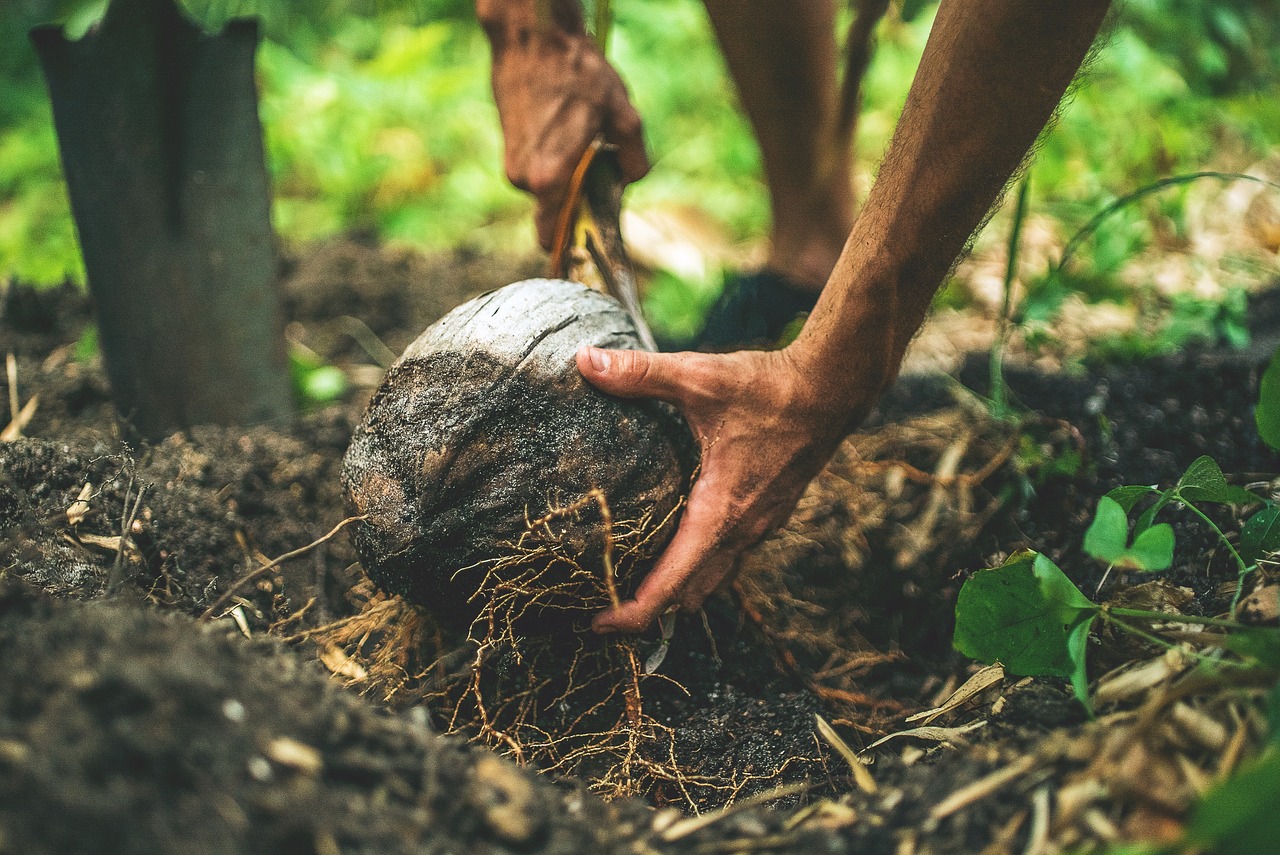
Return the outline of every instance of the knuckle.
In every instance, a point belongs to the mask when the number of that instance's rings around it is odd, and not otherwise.
[[[642,136],[643,130],[643,122],[638,112],[629,106],[625,109],[621,110],[614,116],[612,124],[617,137],[626,140],[633,140]]]
[[[627,371],[631,374],[636,381],[644,381],[654,379],[656,372],[654,366],[654,361],[645,354],[638,351],[629,351],[624,363]]]
[[[506,174],[508,181],[517,189],[527,192],[532,192],[532,189],[527,181],[521,172],[508,170]]]
[[[652,361],[647,354],[637,351],[628,350],[619,352],[618,372],[630,382],[639,383],[652,379],[653,375]]]

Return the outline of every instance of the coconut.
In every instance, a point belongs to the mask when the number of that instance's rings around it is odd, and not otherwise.
[[[371,400],[344,460],[343,480],[350,506],[365,519],[353,526],[353,544],[368,574],[382,588],[426,607],[446,625],[464,628],[483,615],[492,621],[497,601],[508,619],[531,614],[563,624],[604,607],[619,592],[626,593],[669,539],[696,463],[696,445],[684,420],[669,405],[649,400],[623,400],[603,394],[583,380],[574,357],[580,346],[640,349],[635,323],[614,299],[574,282],[542,279],[515,283],[458,306],[415,340],[389,370]]]

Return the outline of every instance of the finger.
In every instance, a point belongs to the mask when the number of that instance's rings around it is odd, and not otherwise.
[[[554,132],[547,132],[526,159],[521,187],[533,195],[536,203],[534,217],[539,242],[546,251],[551,249],[575,168],[596,133],[594,126],[584,123],[585,119],[575,115],[573,111],[559,110],[558,115],[563,114]]]
[[[534,220],[538,241],[543,250],[549,252],[553,249],[558,222],[563,204],[563,194],[558,197],[547,198],[539,197],[535,205]]]
[[[732,569],[736,556],[720,551],[719,516],[712,505],[699,501],[697,486],[675,536],[658,562],[639,587],[633,599],[597,615],[592,624],[596,632],[641,632],[673,606],[697,607],[722,576]],[[686,591],[693,591],[693,596],[686,600]]]
[[[722,546],[703,561],[698,573],[694,574],[679,594],[678,606],[685,611],[694,611],[701,607],[706,599],[714,593],[725,589],[737,574],[741,561],[741,554],[737,550]]]
[[[702,557],[694,567],[676,571],[655,568],[634,598],[597,615],[593,621],[593,629],[599,633],[621,632],[634,633],[642,632],[653,624],[656,619],[674,607],[689,611],[698,609],[708,596],[720,587],[720,580],[729,575],[737,561],[737,556],[727,551],[714,551]]]
[[[568,192],[569,183],[574,163],[562,156],[564,151],[579,151],[575,148],[561,148],[553,154],[540,153],[538,157],[530,159],[522,187],[535,197],[534,221],[539,242],[543,249],[548,251],[552,248],[558,223]]]
[[[624,181],[630,183],[644,177],[651,169],[646,150],[641,116],[628,99],[625,88],[620,84],[612,90],[604,131],[606,140],[618,147],[618,159]]]
[[[601,391],[621,397],[631,398],[636,397],[655,398],[672,403],[681,403],[685,396],[685,385],[680,378],[680,370],[686,363],[680,355],[661,354],[635,350],[611,350],[584,345],[577,353],[577,365],[584,378]]]

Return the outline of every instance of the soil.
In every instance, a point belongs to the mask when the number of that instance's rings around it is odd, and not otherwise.
[[[1055,376],[1010,369],[1015,398],[1036,414],[1014,454],[972,491],[973,513],[908,550],[891,537],[865,535],[847,472],[835,464],[790,526],[758,552],[776,572],[796,626],[822,627],[859,662],[836,681],[832,646],[785,634],[746,584],[678,623],[659,673],[643,681],[643,719],[668,737],[640,746],[636,767],[676,764],[680,775],[636,774],[633,794],[605,802],[591,761],[576,766],[577,777],[520,769],[483,748],[495,739],[457,726],[422,697],[362,678],[369,637],[345,647],[321,643],[312,631],[358,617],[376,602],[344,532],[239,584],[262,565],[321,539],[345,518],[338,468],[378,373],[370,364],[404,347],[436,316],[476,293],[537,273],[536,263],[459,256],[426,258],[352,239],[315,247],[283,268],[291,336],[358,380],[342,402],[304,412],[295,424],[236,429],[203,426],[142,448],[123,442],[100,363],[82,341],[92,310],[79,291],[8,288],[0,321],[0,349],[14,354],[19,399],[40,398],[23,437],[0,447],[0,852],[309,852],[856,851],[862,853],[1020,851],[1030,832],[1029,809],[1047,776],[1032,774],[941,819],[930,814],[947,796],[1031,752],[1050,753],[1059,779],[1087,765],[1089,724],[1062,681],[1005,679],[986,699],[934,724],[962,725],[982,717],[986,727],[937,740],[902,736],[868,752],[876,792],[855,786],[845,761],[815,730],[815,714],[827,718],[855,751],[908,726],[905,715],[934,705],[978,668],[949,649],[951,609],[963,578],[1023,546],[1046,552],[1092,597],[1102,570],[1078,548],[1099,496],[1120,483],[1170,484],[1201,453],[1214,456],[1233,483],[1276,482],[1280,460],[1258,440],[1251,416],[1264,349],[1239,354],[1191,353],[1144,364],[1093,366]],[[1162,591],[1185,588],[1183,611],[1219,615],[1231,600],[1236,571],[1203,524],[1172,508],[1179,549]],[[884,434],[956,410],[954,382],[908,376],[884,401],[868,425]],[[1259,295],[1252,317],[1260,341],[1280,329],[1275,291]],[[1101,639],[1092,661],[1094,677],[1133,654]],[[884,453],[918,468],[938,464],[905,438]],[[672,811],[706,811],[731,803],[749,806],[694,828]],[[912,529],[918,506],[883,520],[884,532]],[[1113,574],[1101,597],[1120,595],[1145,579]],[[975,357],[958,378],[981,393],[984,362]],[[663,644],[653,635],[630,648],[643,661]],[[999,435],[971,454],[994,460]],[[784,809],[751,806],[761,792]]]

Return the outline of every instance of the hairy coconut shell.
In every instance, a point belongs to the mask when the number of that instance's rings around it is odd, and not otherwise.
[[[662,520],[671,516],[688,487],[697,452],[687,425],[671,407],[655,401],[629,401],[607,396],[583,381],[574,358],[579,347],[641,348],[632,320],[615,300],[576,283],[559,280],[528,280],[498,289],[456,308],[417,338],[387,373],[369,405],[344,461],[344,487],[355,512],[369,517],[354,527],[353,542],[367,572],[381,587],[428,607],[448,625],[467,626],[484,606],[476,601],[477,585],[501,560],[529,547],[530,524],[554,509],[578,505],[583,511],[556,520],[558,553],[582,564],[600,563],[605,543],[600,512],[582,501],[596,487],[603,492],[614,521]],[[644,544],[656,555],[675,526],[669,524]],[[603,604],[583,604],[590,611]]]

